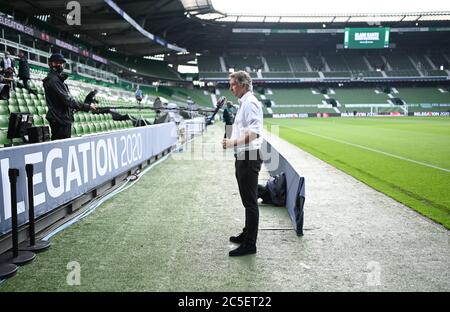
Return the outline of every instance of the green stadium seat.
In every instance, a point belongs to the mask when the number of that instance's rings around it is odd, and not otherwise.
[[[26,101],[23,99],[18,99],[17,102],[19,106],[25,106],[26,105]]]
[[[37,99],[35,99],[33,100],[34,106],[41,106],[41,101]]]
[[[9,144],[10,142],[7,138],[7,130],[0,130],[0,145],[2,145]]]
[[[93,119],[92,114],[87,113],[83,113],[83,114],[85,117],[86,122],[90,122],[94,120]]]
[[[9,120],[9,116],[7,115],[0,115],[0,129],[6,129],[8,128]]]
[[[37,110],[40,115],[45,115],[46,113],[45,108],[41,106],[39,106],[38,105]]]
[[[29,111],[28,107],[25,105],[19,105],[19,107],[18,107],[20,112],[28,113]]]
[[[47,106],[46,100],[45,99],[41,99],[40,102],[41,102],[41,106]]]
[[[33,106],[29,107],[28,108],[29,112],[34,115],[38,113],[37,108]]]
[[[19,107],[15,105],[8,105],[9,111],[11,113],[15,112],[19,112]]]
[[[9,105],[18,105],[17,100],[16,99],[10,98],[8,102]]]
[[[36,126],[40,126],[44,125],[44,123],[43,118],[39,115],[34,115],[33,118],[33,124]]]
[[[90,130],[89,131],[89,127],[87,123],[83,123],[81,126],[83,130],[83,134],[85,135],[89,134]]]
[[[79,122],[86,122],[86,118],[84,114],[82,113],[75,113],[75,115],[78,115]]]
[[[9,115],[9,108],[7,104],[5,104],[1,103],[0,106],[0,115]]]
[[[92,134],[96,132],[96,129],[94,123],[90,122],[88,124],[89,134]]]
[[[77,136],[77,132],[75,127],[76,126],[72,125],[71,137],[76,137]]]
[[[83,129],[81,125],[79,124],[74,124],[74,127],[76,131],[77,136],[82,136],[83,134]]]
[[[75,123],[80,122],[80,119],[79,114],[76,113],[72,116],[74,116],[74,119]]]

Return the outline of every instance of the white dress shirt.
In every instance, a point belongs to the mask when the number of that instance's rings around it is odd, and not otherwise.
[[[248,144],[236,146],[235,149],[235,153],[240,153],[244,151],[256,150],[260,148],[262,143],[263,116],[262,105],[256,98],[250,90],[239,99],[240,106],[236,114],[232,131],[231,140],[240,138],[244,135],[246,131],[250,131],[260,136],[253,140]]]

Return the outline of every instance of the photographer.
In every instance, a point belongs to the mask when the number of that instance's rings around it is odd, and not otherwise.
[[[70,95],[68,87],[64,82],[68,77],[63,72],[66,61],[61,53],[53,53],[49,59],[49,71],[47,76],[43,81],[43,82],[47,104],[49,109],[46,118],[49,122],[52,134],[52,140],[71,138],[71,131],[72,123],[74,120],[73,116],[74,110],[80,110],[85,111],[96,110],[96,104],[84,104],[77,101]]]

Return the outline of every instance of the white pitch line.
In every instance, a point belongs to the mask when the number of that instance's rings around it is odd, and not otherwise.
[[[302,132],[308,134],[326,139],[340,143],[345,144],[363,149],[378,153],[395,158],[410,162],[424,166],[432,168],[446,172],[450,172],[450,169],[443,168],[429,164],[407,158],[393,154],[381,151],[361,145],[348,142],[343,140],[337,139],[330,137],[317,134],[302,130],[292,128],[292,130],[299,132]]]

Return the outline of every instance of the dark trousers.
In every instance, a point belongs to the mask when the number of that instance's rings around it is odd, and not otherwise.
[[[56,140],[70,138],[71,136],[71,124],[67,125],[53,122],[48,121],[51,129],[51,141]]]
[[[37,93],[35,91],[30,88],[28,83],[30,79],[31,78],[19,78],[22,80],[23,88],[27,89],[29,92],[30,93],[34,93],[32,94],[37,95]]]
[[[245,226],[243,230],[245,236],[244,245],[256,245],[259,220],[259,210],[257,200],[258,177],[262,162],[259,152],[255,150],[236,156],[235,167],[235,173],[243,206],[245,207]]]

